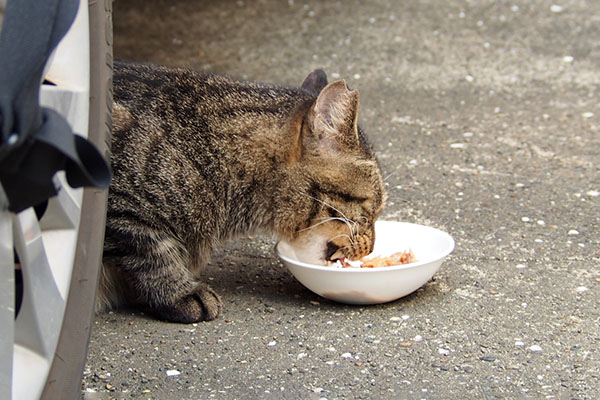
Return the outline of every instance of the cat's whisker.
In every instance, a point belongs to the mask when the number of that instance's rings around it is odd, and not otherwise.
[[[350,231],[354,237],[355,235],[358,236],[359,234],[359,228],[360,226],[358,222],[353,220],[349,220],[353,225],[354,229]]]
[[[301,192],[297,192],[302,195],[318,202],[330,208],[338,213],[344,218],[347,220],[349,220],[345,214],[335,207],[320,199],[310,195]]]
[[[347,225],[347,226],[350,232],[350,236],[353,237],[355,236],[354,227],[350,224],[354,222],[353,221],[346,218],[342,218],[344,219],[338,219],[343,222]],[[352,243],[353,243],[352,239],[350,239]]]
[[[343,219],[341,218],[336,218],[339,220],[345,222],[348,227],[353,237],[355,234],[354,229],[350,223],[350,222],[355,223],[355,222],[348,218],[342,211],[322,200],[310,195],[301,192],[297,192],[302,195],[318,202],[325,206],[330,208],[335,211],[343,217]]]
[[[398,172],[398,170],[396,170],[394,171],[389,174],[384,178],[383,177],[383,182],[386,182],[387,180]]]
[[[342,222],[347,222],[342,219],[343,218],[333,217],[327,217],[326,219],[310,226],[299,230],[298,233],[312,229],[318,226],[326,223],[331,221],[338,220]]]
[[[336,239],[342,237],[346,237],[352,243],[350,244],[354,244],[354,242],[350,236],[345,234],[341,234],[336,236],[335,236],[331,238],[327,241],[328,243],[331,242]]]
[[[358,234],[357,229],[358,226],[356,222],[352,220],[348,219],[345,220],[346,224],[348,227],[350,231],[352,237],[356,236]],[[356,227],[356,232],[355,230]]]
[[[355,236],[354,228],[350,224],[350,222],[355,223],[354,221],[348,220],[343,218],[335,217],[322,217],[317,219],[322,220],[322,221],[316,223],[308,227],[299,230],[298,233],[306,231],[331,221],[337,221],[344,222],[348,227],[350,231],[350,235],[343,234],[338,236],[346,236],[349,240],[352,245],[356,242],[351,238]]]
[[[325,222],[333,220],[337,220],[345,223],[350,231],[351,235],[356,235],[358,231],[358,225],[355,221],[348,219],[336,217],[321,217],[315,219],[320,220],[326,220]]]

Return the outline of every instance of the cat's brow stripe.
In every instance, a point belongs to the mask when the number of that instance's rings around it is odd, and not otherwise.
[[[340,198],[346,202],[356,202],[361,203],[368,200],[368,198],[353,195],[340,189],[332,188],[325,188],[319,187],[319,192],[330,196],[334,196]]]

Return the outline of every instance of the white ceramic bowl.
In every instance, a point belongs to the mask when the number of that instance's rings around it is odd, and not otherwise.
[[[376,239],[373,254],[387,256],[399,251],[412,250],[417,261],[413,263],[397,266],[370,268],[337,268],[306,263],[299,260],[295,250],[289,243],[282,241],[276,245],[276,253],[299,282],[312,291],[321,296],[338,302],[352,304],[373,304],[389,302],[410,294],[428,281],[439,269],[445,257],[449,255],[454,248],[454,241],[449,234],[434,228],[415,224],[392,221],[379,221],[375,222]]]

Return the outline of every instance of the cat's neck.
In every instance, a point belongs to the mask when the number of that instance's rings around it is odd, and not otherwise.
[[[282,208],[287,208],[292,192],[302,190],[298,177],[299,171],[296,166],[300,132],[306,113],[310,107],[310,103],[306,101],[299,101],[285,109],[274,112],[251,113],[240,116],[234,123],[238,131],[227,133],[225,140],[230,141],[230,148],[235,148],[236,154],[228,168],[227,194],[225,207],[228,211],[227,220],[223,233],[228,236],[257,232],[271,234],[277,237],[290,237],[294,232],[285,222],[290,217],[282,214]]]

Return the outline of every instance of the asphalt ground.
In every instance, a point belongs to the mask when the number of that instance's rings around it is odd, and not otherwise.
[[[314,68],[323,68],[331,79],[343,78],[361,94],[360,123],[378,153],[388,183],[389,201],[382,218],[430,225],[451,233],[457,246],[433,280],[414,293],[393,303],[371,306],[349,306],[322,299],[297,282],[274,255],[272,239],[252,236],[233,241],[217,253],[206,271],[206,277],[226,302],[223,316],[213,322],[185,325],[160,322],[139,311],[129,309],[96,316],[82,388],[85,398],[220,399],[327,399],[376,398],[427,399],[470,398],[600,399],[600,105],[600,2],[579,0],[493,1],[489,0],[355,1],[118,1],[114,3],[115,57],[192,68],[248,79],[296,86]]]

